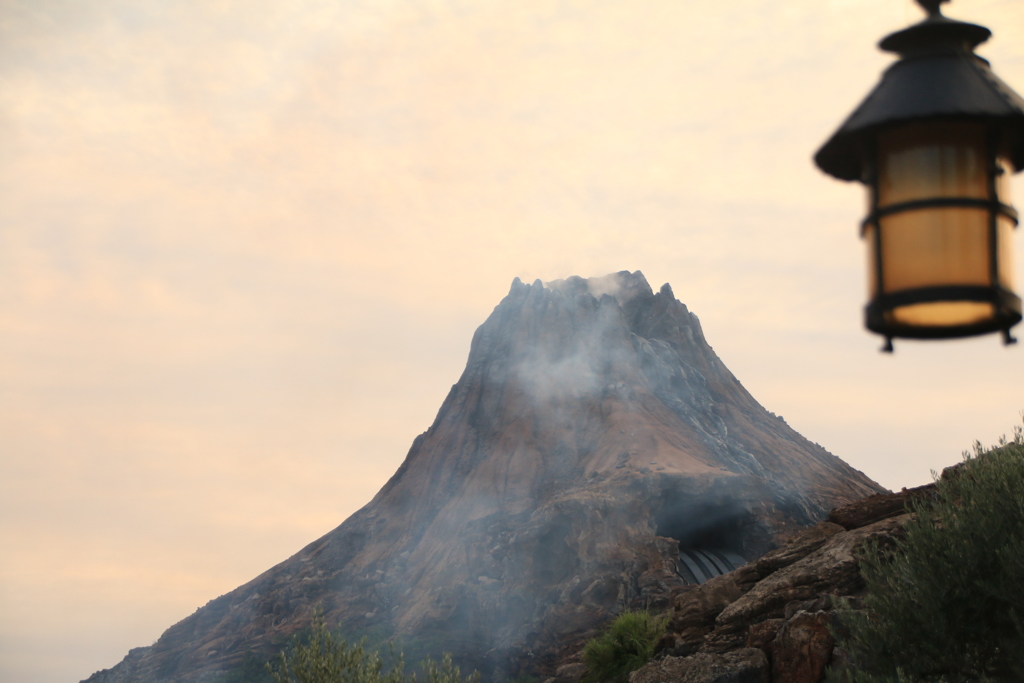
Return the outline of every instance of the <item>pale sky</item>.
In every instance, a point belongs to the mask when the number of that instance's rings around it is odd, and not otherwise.
[[[900,343],[892,357],[862,327],[865,267],[856,228],[864,208],[863,189],[822,176],[810,157],[877,80],[890,58],[874,48],[879,38],[924,16],[907,0],[0,0],[0,681],[71,683],[118,662],[130,647],[151,644],[166,627],[299,550],[365,504],[400,464],[415,435],[426,429],[463,367],[473,331],[507,292],[511,282],[642,269],[655,289],[666,281],[699,318],[711,345],[757,400],[809,437],[889,488],[922,484],[978,439],[990,444],[1021,421],[1024,347],[1003,348],[996,337],[938,344]],[[1024,92],[1024,4],[1018,0],[955,0],[946,14],[987,25],[996,36],[979,50],[1007,82]],[[1024,244],[1017,234],[1017,281],[1024,284]],[[1019,175],[1012,186],[1020,208],[1024,189]]]

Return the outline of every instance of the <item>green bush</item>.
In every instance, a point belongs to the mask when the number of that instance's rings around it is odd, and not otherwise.
[[[440,664],[434,662],[433,658],[427,657],[422,663],[422,667],[427,683],[480,683],[480,675],[477,670],[463,680],[459,666],[453,665],[451,653],[444,653]],[[415,683],[416,678],[414,673],[410,679],[410,683]]]
[[[937,481],[937,496],[915,504],[916,519],[906,526],[906,536],[887,549],[869,545],[861,557],[861,570],[867,585],[864,612],[844,610],[843,616],[851,631],[843,645],[853,657],[854,666],[827,679],[833,682],[858,683],[947,682],[1024,680],[1024,433],[1017,427],[1014,440],[987,451],[976,443],[974,456],[966,454],[962,466]]]
[[[297,641],[289,649],[280,653],[277,664],[267,663],[267,669],[276,683],[416,683],[416,673],[406,676],[404,670],[404,659],[401,653],[392,651],[389,655],[393,665],[385,672],[383,660],[377,650],[366,650],[365,640],[351,647],[345,639],[335,637],[326,626],[322,609],[318,606],[314,613],[310,635],[305,643]],[[459,667],[454,665],[450,653],[445,653],[440,664],[428,657],[421,663],[426,683],[479,683],[480,677],[478,671],[463,679]]]
[[[583,680],[587,683],[620,683],[628,678],[628,674],[644,665],[653,655],[654,646],[665,632],[668,621],[668,616],[656,617],[645,611],[630,611],[619,614],[601,635],[587,642],[583,651],[583,661],[587,667],[587,674]]]
[[[326,626],[322,609],[318,606],[314,613],[311,633],[307,643],[295,642],[289,651],[281,651],[277,665],[267,664],[275,683],[405,683],[404,663],[400,655],[395,663],[387,673],[383,673],[383,663],[377,651],[367,652],[362,642],[352,647],[343,639],[336,639]]]

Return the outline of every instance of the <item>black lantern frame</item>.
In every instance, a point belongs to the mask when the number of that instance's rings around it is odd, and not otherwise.
[[[1018,214],[999,191],[1000,175],[1024,169],[1024,100],[992,72],[988,62],[974,53],[974,48],[992,34],[987,28],[950,19],[939,12],[940,0],[918,0],[930,15],[920,23],[886,37],[879,46],[902,57],[887,70],[878,85],[814,157],[821,170],[843,180],[860,180],[869,189],[869,210],[861,225],[861,234],[869,243],[869,282],[871,294],[865,312],[867,328],[886,337],[886,350],[892,351],[892,338],[938,339],[971,336],[1001,331],[1006,344],[1013,341],[1009,330],[1022,319],[1020,298],[1012,291],[1009,257],[1009,236],[1019,223]],[[887,251],[885,245],[892,234],[886,220],[922,215],[930,209],[937,221],[940,213],[966,210],[985,212],[984,234],[975,237],[987,240],[986,280],[935,282],[892,288],[886,281],[887,261],[910,263],[916,255]],[[954,137],[957,131],[969,131],[978,139],[984,174],[984,189],[975,187],[973,192],[938,192],[882,203],[880,185],[887,161],[882,140],[909,139],[930,127],[937,131],[933,145],[937,149],[943,144],[941,130]],[[943,305],[974,307],[985,314],[947,324],[914,322],[905,311]]]

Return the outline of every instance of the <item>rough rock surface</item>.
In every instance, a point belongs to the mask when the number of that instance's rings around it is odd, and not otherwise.
[[[826,520],[799,532],[783,546],[767,553],[758,559],[754,566],[759,576],[764,577],[805,557],[825,544],[830,537],[845,530],[842,526]]]
[[[832,509],[883,489],[758,405],[707,344],[698,321],[665,285],[655,294],[639,271],[600,278],[513,284],[509,293],[474,335],[466,369],[443,403],[433,425],[415,440],[403,464],[372,501],[337,528],[285,561],[168,629],[153,646],[133,649],[121,664],[91,676],[90,683],[121,683],[210,680],[247,662],[264,661],[307,624],[314,606],[321,602],[328,620],[353,635],[400,638],[408,659],[450,650],[459,664],[497,679],[522,673],[544,677],[555,673],[559,645],[586,634],[611,615],[629,607],[669,608],[671,597],[684,583],[676,570],[679,547],[722,547],[750,559],[758,557]],[[711,628],[724,600],[700,614],[702,629]],[[812,580],[795,581],[793,595],[810,596],[818,587]],[[750,607],[775,616],[782,608],[770,600]]]
[[[847,653],[835,643],[834,635],[846,632],[834,609],[843,600],[853,609],[861,609],[864,584],[859,572],[858,550],[871,539],[883,546],[899,538],[912,514],[905,512],[914,497],[932,495],[933,485],[891,494],[873,495],[831,511],[828,519],[793,535],[784,546],[768,552],[756,561],[700,587],[680,593],[675,599],[668,632],[660,641],[655,660],[636,672],[630,683],[675,683],[680,680],[678,657],[672,655],[695,652],[716,661],[726,656],[754,649],[767,657],[766,683],[821,683],[828,667],[842,668],[849,665]],[[949,469],[943,476],[956,476]]]
[[[829,631],[830,616],[827,612],[821,611],[811,613],[801,610],[786,621],[771,644],[772,675],[773,680],[791,683],[818,683],[823,678],[831,658],[835,642]]]
[[[749,648],[716,655],[705,653],[700,653],[683,658],[670,656],[656,661],[630,675],[628,683],[661,683],[669,681],[676,683],[770,683],[768,659],[760,649]]]
[[[744,595],[723,609],[716,619],[715,628],[727,632],[737,632],[746,629],[749,624],[763,619],[783,616],[786,605],[794,601],[810,600],[821,594],[850,595],[863,588],[856,552],[867,540],[875,538],[890,538],[898,534],[909,515],[901,515],[894,518],[879,521],[865,527],[835,535],[819,549],[795,563],[777,571],[756,584]]]
[[[779,631],[785,622],[785,619],[770,619],[753,624],[749,627],[747,637],[746,647],[751,647],[759,649],[766,653],[769,658],[769,663],[771,656],[771,646]]]
[[[848,529],[858,528],[879,520],[887,518],[904,512],[910,512],[908,505],[914,500],[923,496],[933,495],[936,489],[935,484],[929,484],[909,489],[904,489],[900,492],[877,494],[836,509],[832,510],[829,515],[828,521]]]

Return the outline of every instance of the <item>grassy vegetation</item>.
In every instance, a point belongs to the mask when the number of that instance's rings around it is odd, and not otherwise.
[[[656,617],[645,611],[621,613],[600,636],[588,641],[583,652],[583,660],[587,667],[584,683],[621,683],[627,680],[629,673],[643,666],[653,655],[654,646],[665,632],[668,621],[668,616]]]
[[[894,548],[867,547],[860,568],[867,584],[866,612],[844,611],[852,635],[842,644],[853,656],[856,670],[830,674],[831,683],[966,682],[1024,680],[1024,435],[1019,427],[1012,442],[1002,439],[999,447],[986,450],[978,445],[954,474],[937,481],[938,497],[915,504],[916,517]]]
[[[267,663],[266,668],[275,683],[417,683],[416,673],[405,674],[403,654],[392,650],[387,653],[388,667],[379,651],[366,648],[364,640],[352,646],[345,639],[336,637],[326,626],[322,610],[318,607],[314,614],[311,631],[304,641],[296,640],[291,647],[281,652],[276,663]],[[422,679],[427,683],[479,683],[479,673],[463,677],[459,668],[453,664],[450,654],[445,653],[440,663],[428,658],[422,662]]]

